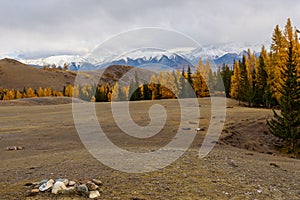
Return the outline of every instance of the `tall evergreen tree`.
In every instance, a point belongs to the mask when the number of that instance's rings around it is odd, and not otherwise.
[[[248,100],[248,96],[249,84],[247,70],[246,61],[247,59],[245,54],[242,59],[242,62],[239,62],[240,75],[239,79],[238,100],[244,101]]]
[[[292,42],[291,41],[288,50],[288,58],[286,62],[286,66],[283,71],[282,75],[285,80],[284,82],[278,90],[280,92],[281,96],[279,103],[280,103],[280,108],[281,116],[274,110],[274,118],[268,121],[269,129],[271,133],[281,138],[288,140],[290,143],[290,150],[296,154],[296,149],[297,141],[300,137],[300,77],[296,75],[297,71],[296,67],[299,65],[294,55]]]
[[[130,101],[134,101],[141,100],[142,99],[142,95],[141,88],[139,86],[139,82],[137,73],[135,70],[135,81],[131,80],[129,88],[129,99]]]
[[[268,75],[266,70],[267,66],[265,65],[267,65],[266,61],[267,53],[264,46],[263,45],[261,52],[261,53],[258,59],[258,63],[256,73],[256,80],[255,85],[257,97],[256,100],[256,104],[260,105],[260,104],[264,106],[264,107],[268,107],[268,103],[269,105],[271,100],[269,95],[269,88],[267,87],[267,83]]]
[[[221,68],[219,67],[216,74],[216,84],[215,89],[218,91],[224,91],[225,87],[224,89],[224,85],[221,73]]]
[[[180,78],[180,83],[179,94],[179,98],[187,98],[188,96],[188,84],[185,78],[185,73],[183,68],[182,72],[182,76]]]
[[[144,84],[143,87],[143,99],[146,100],[151,100],[152,98],[152,93],[148,86],[148,84]]]
[[[231,78],[233,74],[232,70],[228,67],[228,65],[223,64],[221,72],[222,79],[224,86],[226,97],[230,97],[231,79]]]
[[[205,68],[203,64],[202,60],[200,60],[198,65],[196,69],[196,71],[194,75],[193,88],[195,93],[197,97],[204,97],[209,96],[209,90],[207,85],[208,81],[205,81],[208,80],[208,75],[210,74],[206,74]],[[206,80],[205,79],[204,75],[205,77],[206,75]]]
[[[187,75],[187,80],[190,85],[193,86],[192,74],[190,66],[188,66]]]
[[[239,63],[238,61],[234,61],[233,76],[231,78],[231,82],[230,97],[235,98],[233,99],[238,99],[239,101],[239,91],[240,83],[239,85],[240,79],[240,70]]]
[[[300,62],[299,60],[300,56],[298,51],[299,47],[298,37],[296,31],[294,34],[291,23],[289,18],[285,27],[284,38],[286,42],[286,49],[280,49],[279,53],[282,55],[283,60],[281,60],[282,68],[280,68],[280,74],[277,87],[276,89],[279,94],[280,116],[274,109],[274,118],[268,121],[269,129],[271,133],[285,140],[289,141],[290,145],[290,151],[294,153],[298,153],[297,140],[300,139],[300,77],[297,71],[300,66]]]
[[[122,88],[120,85],[118,88],[118,100],[121,101],[125,101],[126,99],[126,95],[122,89]]]

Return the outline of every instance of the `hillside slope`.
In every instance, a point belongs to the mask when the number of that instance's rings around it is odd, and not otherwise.
[[[26,88],[30,87],[34,89],[49,87],[56,90],[62,90],[64,86],[71,84],[73,85],[75,81],[77,73],[73,71],[66,71],[57,69],[53,70],[50,70],[32,67],[15,60],[6,58],[1,60],[0,61],[0,87],[9,89],[13,89],[22,90],[25,86]],[[130,82],[130,79],[134,79],[134,74],[135,72],[134,67],[117,65],[113,65],[101,70],[97,71],[89,70],[91,71],[82,71],[77,75],[82,76],[80,84],[84,85],[91,82],[88,80],[93,80],[92,83],[97,82],[104,85],[108,83],[112,85],[113,84],[120,79],[121,82]],[[137,69],[137,71],[140,75],[140,80],[149,80],[152,73],[145,71],[147,70]],[[127,76],[122,79],[120,78],[126,73],[128,73]],[[96,75],[102,74],[101,78]]]
[[[0,61],[0,87],[11,89],[15,89],[22,90],[25,86],[26,88],[30,87],[36,89],[39,87],[50,87],[57,90],[62,90],[64,85],[73,84],[75,79],[75,74],[71,72],[59,70],[53,71],[42,69],[35,68],[24,64],[15,60],[6,58],[1,60]]]

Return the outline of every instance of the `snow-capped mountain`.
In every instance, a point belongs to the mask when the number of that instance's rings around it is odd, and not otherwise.
[[[185,58],[184,57],[174,53],[172,54],[166,55],[164,54],[155,56],[145,57],[146,56],[139,58],[128,58],[130,57],[123,58],[119,60],[115,60],[111,62],[98,65],[96,66],[101,67],[106,67],[110,65],[126,65],[138,67],[143,68],[147,68],[149,69],[153,67],[158,67],[165,70],[172,69],[182,69],[183,67],[192,66],[190,67],[194,66]]]
[[[54,65],[57,67],[61,66],[62,67],[65,65],[63,64],[68,64],[68,65],[72,63],[81,63],[86,62],[86,58],[82,56],[76,55],[55,55],[57,56],[52,56],[44,58],[34,59],[21,59],[20,61],[26,64],[33,65],[41,66],[50,65],[50,66]]]
[[[78,70],[80,67],[88,70],[106,67],[110,65],[126,65],[144,68],[152,68],[164,70],[169,69],[181,69],[184,67],[196,65],[201,58],[204,61],[208,59],[217,66],[224,64],[232,65],[234,60],[238,60],[242,58],[242,55],[246,53],[248,49],[255,52],[258,56],[263,44],[242,44],[234,42],[235,43],[230,43],[210,45],[206,45],[196,48],[189,47],[166,50],[165,51],[154,49],[139,49],[123,55],[111,55],[107,58],[99,56],[97,57],[95,54],[82,56],[78,55],[59,55],[35,59],[16,59],[24,63],[35,66],[55,65],[57,67],[61,66],[62,67],[66,64],[68,64],[70,70]],[[268,50],[271,43],[267,41],[264,44]]]

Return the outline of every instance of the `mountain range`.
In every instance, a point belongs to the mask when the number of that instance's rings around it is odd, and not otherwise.
[[[187,66],[191,66],[192,71],[201,58],[205,63],[206,59],[210,60],[213,70],[215,70],[224,63],[232,67],[234,60],[240,60],[243,55],[247,53],[247,49],[254,51],[255,55],[259,56],[262,45],[265,45],[268,49],[270,42],[266,42],[263,44],[248,44],[231,43],[212,45],[207,45],[197,48],[181,48],[165,52],[153,51],[151,50],[147,52],[141,51],[137,51],[128,55],[122,55],[122,58],[115,55],[111,56],[113,58],[101,58],[97,61],[92,61],[89,59],[89,55],[57,55],[33,59],[28,59],[20,58],[17,56],[11,58],[36,67],[41,67],[46,65],[56,67],[63,67],[66,63],[70,70],[77,70],[81,69],[90,70],[105,68],[111,65],[124,65],[131,66],[153,70],[170,70],[186,68]]]

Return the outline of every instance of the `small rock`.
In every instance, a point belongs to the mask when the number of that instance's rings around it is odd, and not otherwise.
[[[66,187],[64,183],[60,181],[58,181],[53,185],[52,192],[53,194],[57,194],[61,192],[62,190],[66,189]]]
[[[100,195],[99,191],[95,190],[97,191],[90,191],[89,196],[89,198],[93,199],[94,198],[100,197]]]
[[[29,191],[28,192],[27,196],[34,196],[38,194],[39,193],[39,189],[33,189]]]
[[[90,190],[91,191],[99,189],[98,188],[98,186],[94,183],[90,181],[86,183],[86,185],[89,191]]]
[[[206,129],[202,128],[199,127],[195,129],[196,132],[203,131]]]
[[[55,180],[51,179],[45,183],[42,184],[39,188],[40,191],[43,192],[47,190],[52,188],[54,183],[54,181]]]
[[[238,165],[233,161],[235,160],[230,160],[230,162],[228,164],[233,167],[238,167]]]
[[[257,190],[257,193],[261,194],[262,192],[262,190]]]
[[[80,180],[79,183],[81,184],[85,184],[91,180]]]
[[[11,147],[6,147],[6,151],[15,151],[24,149],[24,147],[18,146],[9,146]]]
[[[42,185],[48,182],[48,180],[43,180],[39,182],[34,182],[33,184],[35,189],[36,187],[37,189]]]
[[[103,185],[102,184],[102,181],[97,179],[92,179],[92,182],[99,186]]]
[[[39,189],[33,189],[32,188],[31,193],[39,193]]]
[[[68,185],[71,186],[73,186],[77,183],[74,181],[69,181]]]
[[[79,186],[75,187],[76,192],[77,192],[82,195],[89,195],[89,191],[86,185],[84,184],[80,185],[77,185]]]
[[[75,193],[76,192],[75,187],[68,187],[70,188],[63,189],[61,192],[61,194],[66,195],[71,195]]]
[[[68,179],[60,178],[55,180],[57,181],[55,182],[59,181],[62,182],[66,185],[68,185],[69,181]]]
[[[270,166],[275,166],[273,167],[280,168],[278,167],[280,166],[275,163],[270,163]]]

